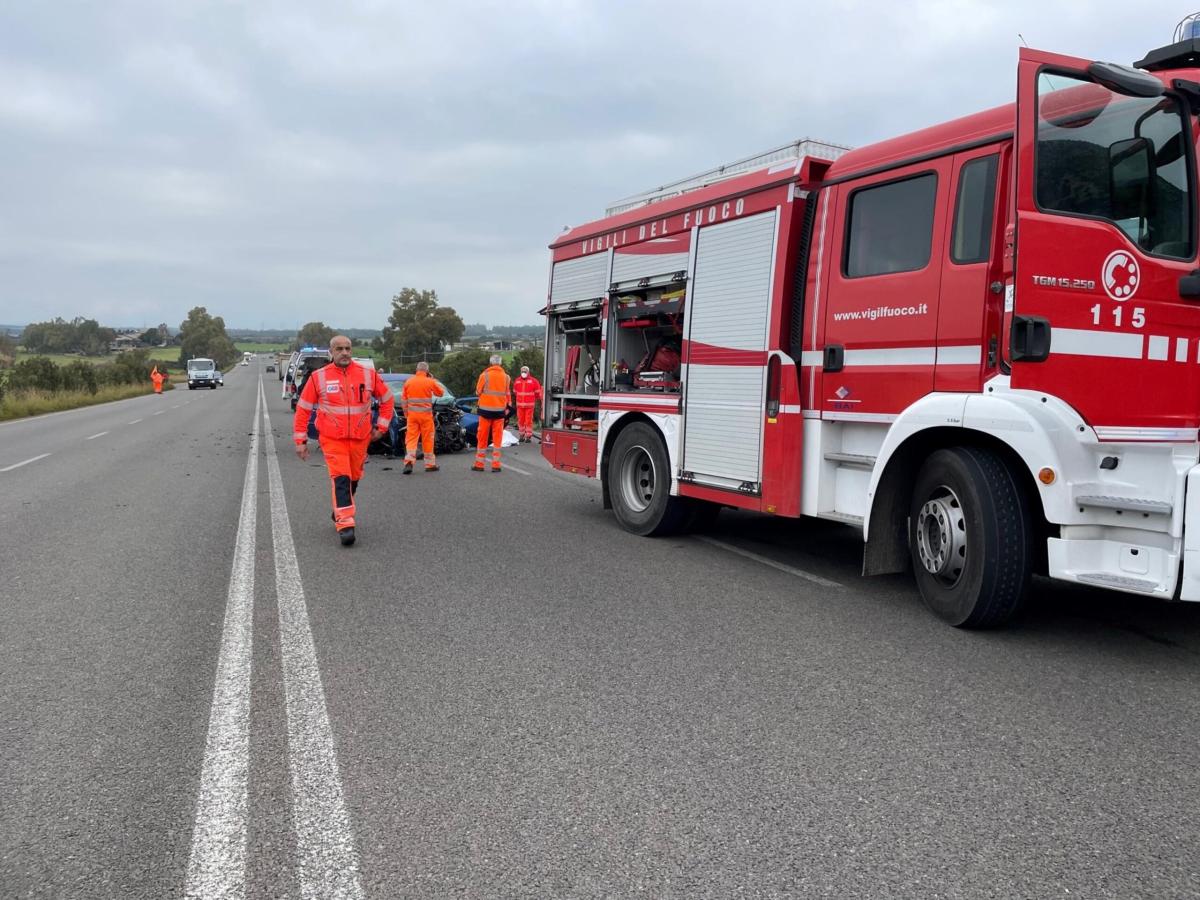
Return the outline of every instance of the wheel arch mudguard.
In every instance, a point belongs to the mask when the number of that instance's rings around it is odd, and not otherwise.
[[[602,505],[605,510],[612,509],[610,489],[607,468],[612,448],[621,432],[636,422],[644,422],[656,430],[663,441],[671,467],[671,496],[678,495],[679,447],[680,416],[676,415],[660,415],[637,411],[621,411],[600,409],[600,451],[598,465],[602,490]]]
[[[892,425],[880,449],[869,485],[867,514],[864,518],[864,574],[880,574],[905,571],[909,564],[907,524],[911,488],[921,462],[937,449],[955,446],[976,446],[989,449],[1006,459],[1017,473],[1033,504],[1033,513],[1049,523],[1065,522],[1071,507],[1070,474],[1086,471],[1089,461],[1083,442],[1095,442],[1095,434],[1066,403],[1034,392],[999,390],[994,387],[982,394],[930,394],[911,406]],[[1057,476],[1049,486],[1038,481],[1038,471],[1050,467]]]

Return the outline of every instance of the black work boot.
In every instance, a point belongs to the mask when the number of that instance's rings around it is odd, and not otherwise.
[[[407,475],[412,473],[413,469],[413,463],[406,461],[403,468],[403,474]]]
[[[352,546],[355,542],[355,529],[352,527],[351,527],[338,531],[338,533],[342,546]]]

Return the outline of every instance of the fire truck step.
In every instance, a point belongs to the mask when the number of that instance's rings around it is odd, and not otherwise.
[[[1076,577],[1079,582],[1087,583],[1118,590],[1143,593],[1153,593],[1158,586],[1157,582],[1132,577],[1115,575],[1107,573],[1079,573]]]
[[[835,511],[824,511],[817,514],[819,518],[831,520],[860,527],[862,526],[864,520],[862,516]]]
[[[869,470],[873,469],[875,465],[877,457],[872,455],[838,452],[825,452],[824,459],[828,461],[835,462],[843,466],[861,468]]]
[[[1170,515],[1172,511],[1172,504],[1168,502],[1128,497],[1098,496],[1076,496],[1076,502],[1079,506],[1120,510],[1159,515]]]

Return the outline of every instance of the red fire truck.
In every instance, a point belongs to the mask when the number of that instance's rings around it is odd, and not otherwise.
[[[1022,49],[1015,103],[851,151],[807,142],[639,197],[604,218],[569,230],[553,243],[548,299],[543,454],[557,468],[601,479],[604,503],[630,532],[653,536],[692,527],[725,506],[788,517],[811,516],[862,528],[865,574],[913,571],[925,604],[954,626],[983,627],[1003,623],[1018,607],[1034,573],[1159,598],[1200,601],[1200,271],[1197,267],[1197,114],[1200,110],[1200,39],[1188,38],[1150,53],[1133,68]]]

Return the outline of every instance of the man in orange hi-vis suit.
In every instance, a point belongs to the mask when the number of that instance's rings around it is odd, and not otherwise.
[[[504,421],[510,404],[511,390],[511,379],[501,366],[502,358],[499,354],[489,357],[490,366],[481,373],[477,382],[478,406],[477,454],[472,469],[476,471],[485,471],[485,457],[488,444],[492,445],[492,457],[491,468],[493,472],[501,472],[501,452]]]
[[[433,411],[433,397],[444,395],[444,388],[430,376],[428,363],[423,361],[417,364],[415,374],[404,382],[401,397],[406,418],[406,454],[402,474],[410,474],[413,470],[418,442],[422,444],[426,472],[439,471],[434,452],[435,426]]]
[[[372,398],[379,399],[379,412],[374,431],[376,437],[386,434],[393,415],[394,401],[390,390],[373,369],[366,368],[351,360],[351,340],[339,334],[330,341],[331,363],[313,373],[306,382],[297,403],[293,428],[297,454],[302,461],[308,459],[307,428],[312,411],[316,408],[316,424],[321,448],[332,483],[333,519],[342,544],[347,547],[355,542],[355,494],[363,473],[363,466],[372,434],[371,411]]]
[[[163,383],[167,380],[167,376],[164,374],[159,372],[156,364],[152,370],[150,377],[154,386],[154,392],[157,394],[161,394],[163,390]]]
[[[535,402],[543,400],[543,390],[539,381],[530,374],[529,366],[521,366],[520,375],[513,383],[513,390],[516,401],[519,435],[519,441],[527,443],[532,442]]]

